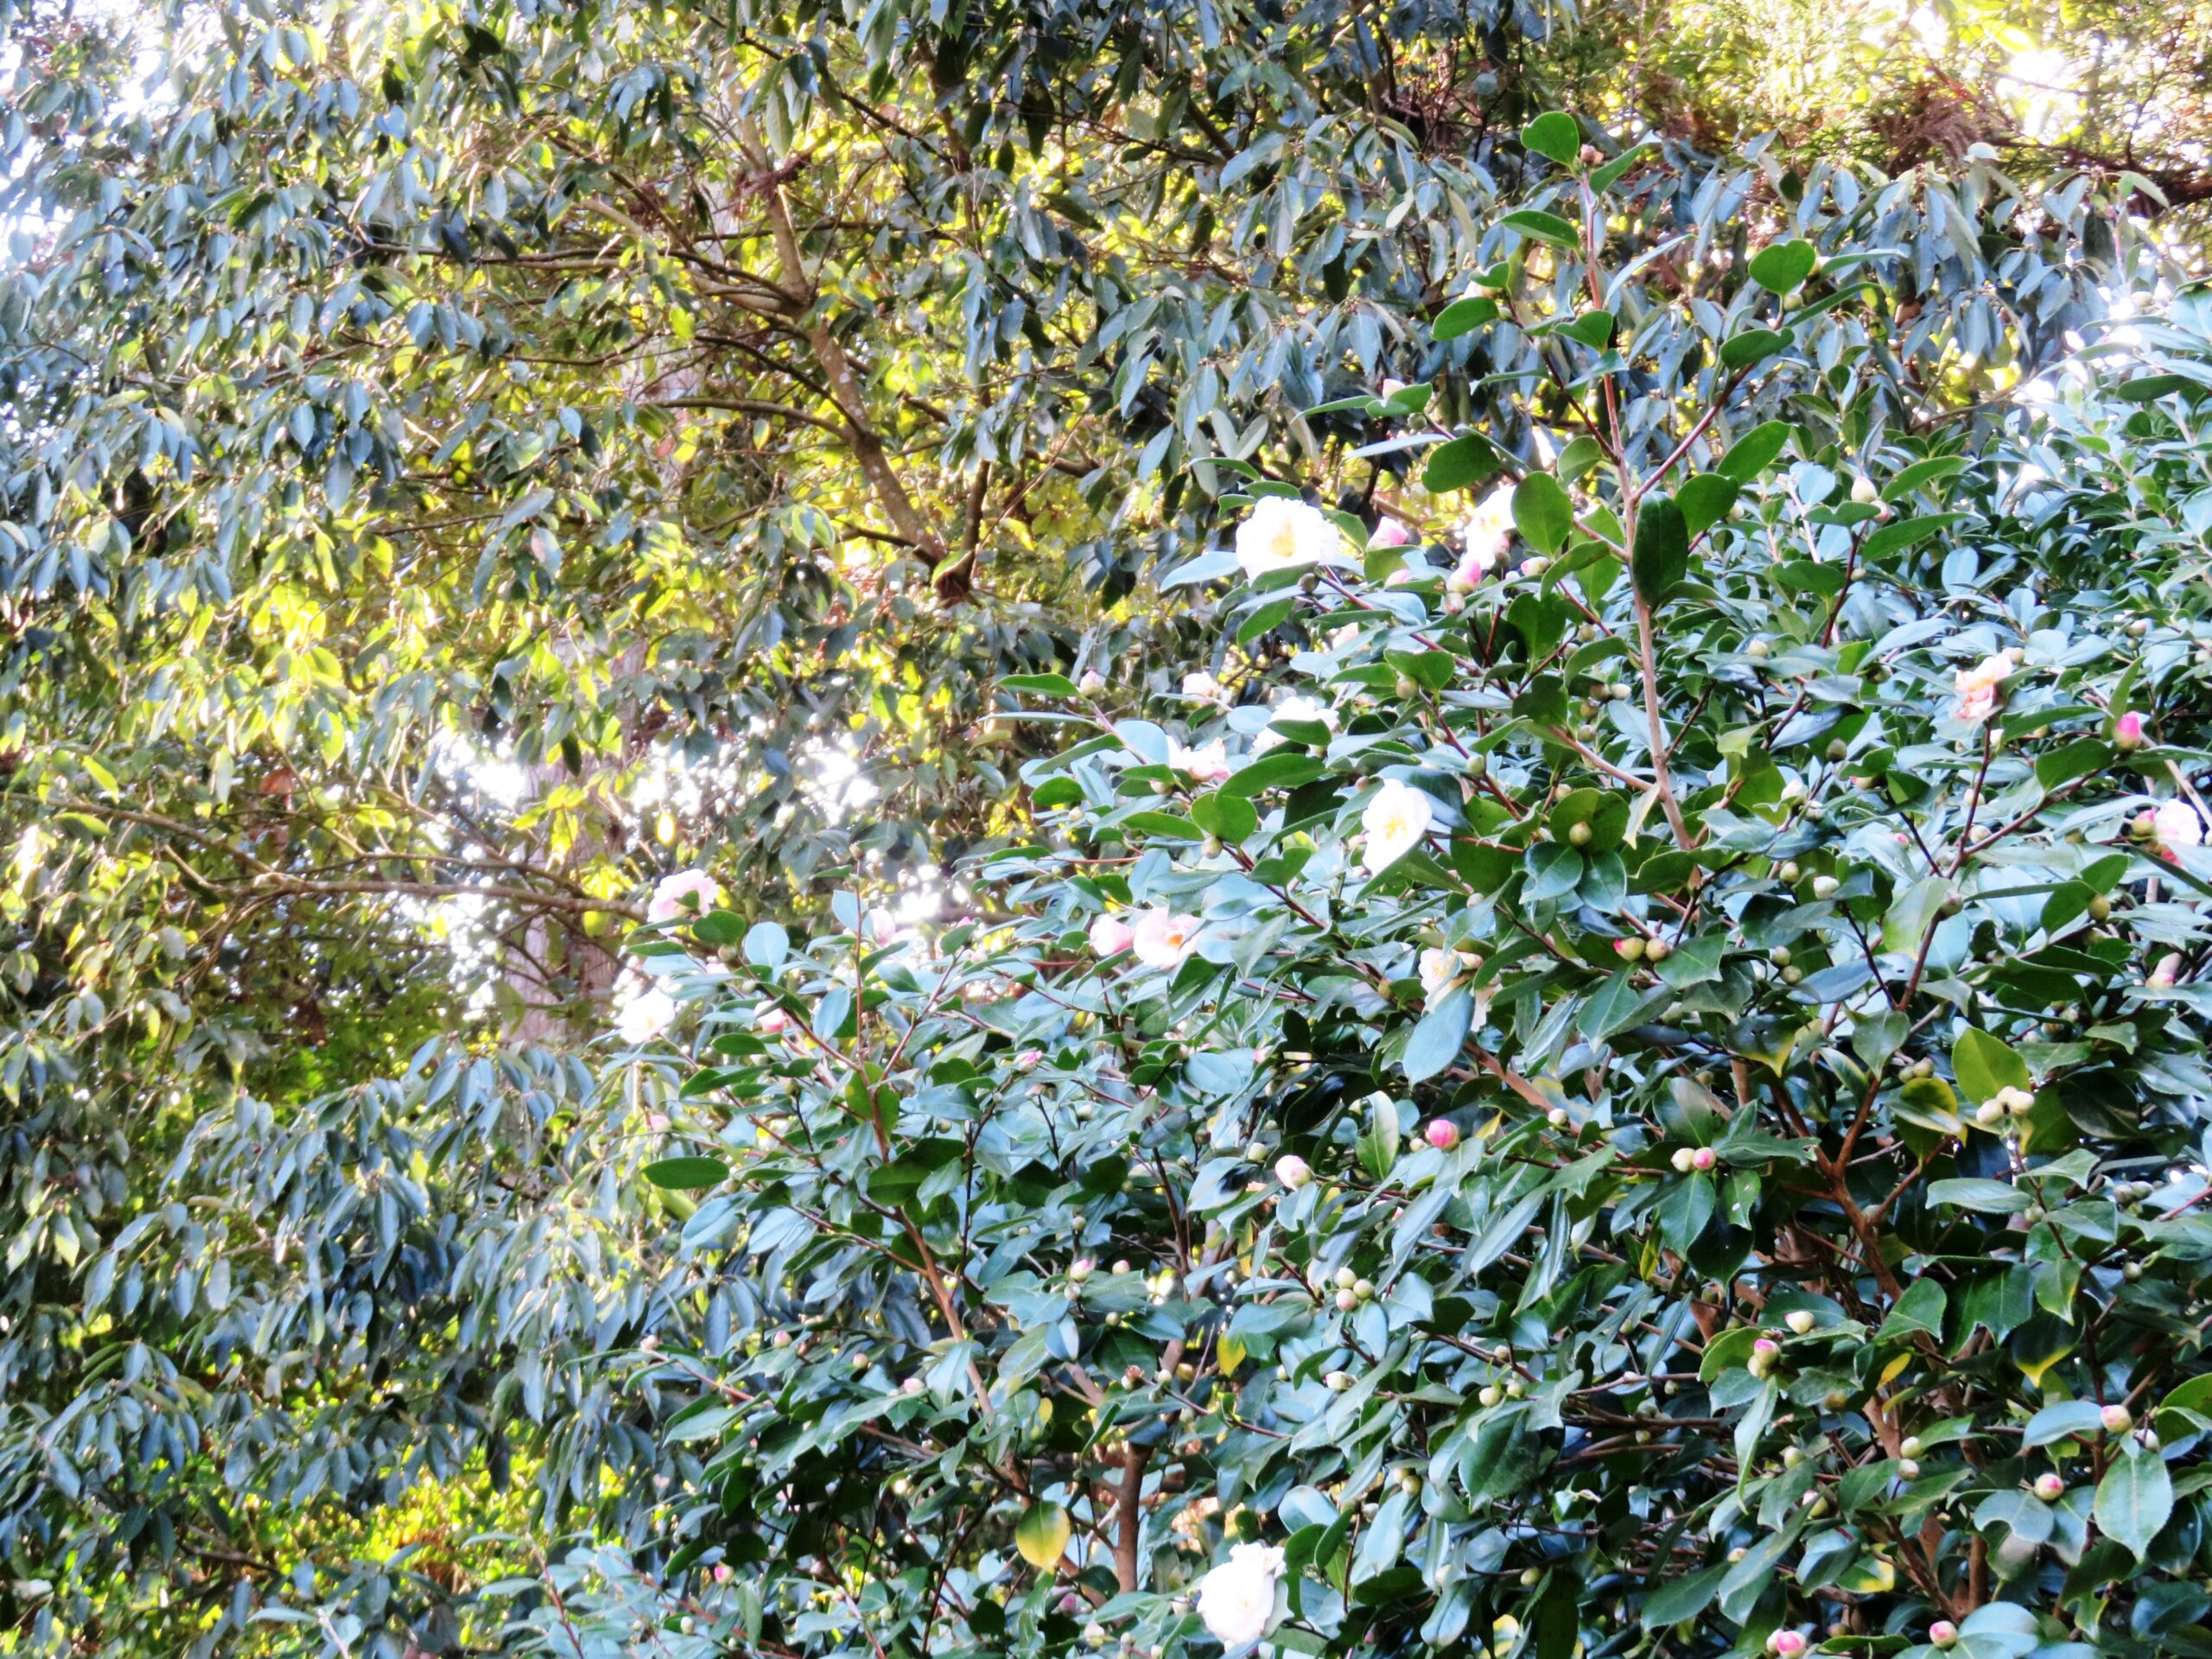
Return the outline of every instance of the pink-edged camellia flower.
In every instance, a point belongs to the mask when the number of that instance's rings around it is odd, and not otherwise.
[[[1972,668],[1957,671],[1953,683],[1960,700],[1954,717],[1973,723],[1986,721],[1995,710],[2002,682],[2016,670],[2022,654],[2016,649],[2007,649],[1991,655]]]
[[[1475,507],[1462,526],[1463,557],[1452,580],[1471,589],[1482,575],[1497,569],[1505,560],[1513,528],[1510,490],[1497,489]]]
[[[790,1015],[779,1004],[765,1001],[756,1005],[754,1011],[756,1030],[766,1035],[778,1035],[789,1028],[791,1022]]]
[[[1170,738],[1168,763],[1172,769],[1186,773],[1199,782],[1217,782],[1229,776],[1230,770],[1224,743],[1220,739],[1195,748]]]
[[[1120,916],[1103,915],[1094,920],[1089,930],[1089,940],[1091,949],[1101,957],[1111,957],[1130,948],[1134,939],[1134,929]]]
[[[1132,947],[1139,961],[1156,969],[1178,967],[1194,950],[1200,921],[1195,917],[1176,913],[1165,907],[1153,907],[1141,913],[1133,927]]]
[[[720,888],[714,880],[705,873],[696,869],[677,872],[664,877],[656,885],[646,906],[647,922],[658,925],[705,913],[720,902]]]
[[[2193,806],[2186,801],[2177,798],[2160,801],[2152,813],[2152,836],[2160,848],[2170,851],[2202,846],[2204,836],[2203,822]]]

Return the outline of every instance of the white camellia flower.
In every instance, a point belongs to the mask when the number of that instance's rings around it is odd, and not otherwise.
[[[616,1033],[626,1044],[639,1045],[656,1039],[673,1023],[678,1007],[670,995],[658,989],[646,989],[628,1000],[617,1011],[615,1020]]]
[[[1165,907],[1153,907],[1141,913],[1133,926],[1132,950],[1139,961],[1155,969],[1178,967],[1193,950],[1200,923],[1196,917],[1175,913]]]
[[[1433,820],[1433,807],[1427,795],[1417,788],[1397,779],[1385,780],[1364,810],[1361,822],[1367,839],[1363,861],[1370,875],[1388,868],[1421,841]]]
[[[1482,965],[1483,957],[1478,953],[1439,947],[1422,950],[1418,958],[1417,971],[1424,992],[1425,1006],[1433,1007],[1447,991]],[[1477,996],[1478,1010],[1487,1010],[1491,993],[1486,988]]]
[[[2174,798],[2159,802],[2152,814],[2154,838],[2161,847],[2168,849],[2196,848],[2203,844],[2204,827],[2202,820],[2194,807],[2184,800]]]
[[[1318,510],[1302,502],[1284,497],[1265,496],[1256,501],[1252,512],[1237,530],[1235,544],[1237,560],[1248,578],[1256,578],[1274,571],[1344,561],[1344,537],[1335,523]]]
[[[720,888],[714,880],[701,870],[687,870],[669,874],[657,884],[647,903],[647,922],[657,925],[705,913],[721,901]]]
[[[1168,764],[1173,769],[1187,773],[1200,782],[1217,782],[1229,776],[1230,771],[1224,742],[1218,739],[1202,747],[1192,747],[1170,739]]]
[[[1223,689],[1211,672],[1198,671],[1185,675],[1181,681],[1180,690],[1183,696],[1203,701],[1221,701],[1224,697]]]
[[[1337,729],[1338,719],[1335,710],[1314,698],[1300,695],[1292,695],[1275,704],[1271,712],[1271,720],[1287,720],[1319,723],[1332,733]],[[1254,754],[1263,754],[1289,740],[1271,729],[1264,729],[1254,738],[1252,747]]]
[[[1257,1643],[1266,1637],[1277,1615],[1277,1588],[1284,1570],[1284,1551],[1275,1547],[1245,1542],[1232,1547],[1228,1561],[1212,1569],[1200,1580],[1197,1592],[1197,1611],[1208,1630],[1231,1653]]]

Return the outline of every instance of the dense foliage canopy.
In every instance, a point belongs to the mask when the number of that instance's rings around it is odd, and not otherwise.
[[[2012,1653],[2023,1631],[1963,1617],[1999,1592],[2100,1639],[2197,1640],[2188,1400],[2158,1418],[2163,1452],[2057,1417],[2027,1460],[2001,1436],[2051,1400],[2158,1404],[2194,1366],[2191,1174],[2152,1205],[2113,1192],[2187,1161],[2201,1093],[2190,855],[2154,863],[2126,827],[2153,798],[2177,836],[2200,746],[2203,320],[2156,289],[2187,251],[2188,99],[2115,115],[2107,78],[2031,134],[1996,52],[2051,47],[2069,20],[1955,18],[1981,123],[1905,131],[1881,111],[1932,96],[1910,62],[1831,54],[1834,118],[1789,126],[1791,44],[1714,11],[1241,5],[646,6],[10,8],[0,483],[9,936],[0,1037],[0,1644],[98,1652],[899,1651],[1190,1638],[1176,1596],[1233,1536],[1285,1545],[1298,1601],[1279,1641],[1539,1644],[1758,1641],[1783,1623],[1923,1637],[1938,1613]],[[2114,23],[2100,64],[2185,63],[2188,11]],[[689,928],[647,908],[658,878],[701,866],[727,907]],[[1238,562],[1254,521],[1332,561],[1298,574]],[[1095,957],[1091,923],[1135,911],[1160,965]],[[1378,791],[1426,846],[1370,871]],[[1973,1121],[1992,1078],[2037,1098],[2013,1133]],[[1756,1388],[1735,1350],[1808,1312]],[[2143,1489],[2132,1529],[2097,1497],[2121,1477]]]

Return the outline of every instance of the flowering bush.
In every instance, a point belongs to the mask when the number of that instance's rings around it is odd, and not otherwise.
[[[2207,1613],[2205,1274],[2202,919],[2203,547],[2173,537],[2141,556],[2110,493],[2026,464],[2095,434],[2097,404],[2143,439],[2185,448],[2206,359],[2194,313],[2173,319],[2184,367],[2145,394],[2069,375],[2018,435],[1924,423],[1850,301],[1873,262],[1808,202],[1717,303],[1674,296],[1611,244],[1618,165],[1580,159],[1543,118],[1529,140],[1562,162],[1550,204],[1505,219],[1501,262],[1435,321],[1436,338],[1513,330],[1529,354],[1526,431],[1456,430],[1449,377],[1355,400],[1372,454],[1421,454],[1420,477],[1346,495],[1220,457],[1221,543],[1178,575],[1212,593],[1236,646],[1149,712],[1051,674],[1008,682],[1009,697],[1075,740],[1023,773],[1041,833],[978,869],[1008,918],[931,938],[868,938],[853,894],[812,941],[712,912],[649,939],[644,963],[697,1023],[685,1153],[648,1173],[685,1199],[691,1245],[740,1251],[751,1318],[720,1352],[645,1357],[698,1463],[671,1570],[706,1569],[694,1612],[764,1651],[1329,1650],[1968,1653],[1977,1659],[2199,1648]],[[2195,485],[2180,467],[2126,477],[2152,517]]]

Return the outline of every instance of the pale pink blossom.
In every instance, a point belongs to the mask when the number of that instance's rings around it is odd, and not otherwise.
[[[1334,709],[1312,697],[1294,694],[1276,704],[1271,712],[1271,720],[1286,720],[1321,724],[1333,734],[1338,725]],[[1262,754],[1288,741],[1281,734],[1270,729],[1264,729],[1253,739],[1252,751],[1255,755]]]
[[[764,1001],[755,1006],[755,1028],[765,1035],[778,1035],[788,1029],[791,1022],[789,1015],[785,1009],[774,1002]]]
[[[720,903],[721,891],[714,880],[704,872],[694,869],[674,873],[663,878],[655,887],[647,904],[646,915],[649,924],[658,925],[704,913]]]
[[[1089,940],[1091,949],[1100,957],[1110,957],[1129,949],[1134,942],[1134,931],[1130,925],[1119,915],[1102,915],[1094,920],[1089,930]]]
[[[1200,924],[1196,917],[1177,913],[1166,907],[1152,907],[1141,913],[1134,926],[1132,947],[1139,961],[1150,967],[1165,969],[1177,967],[1192,953]]]
[[[1407,527],[1395,519],[1384,518],[1370,537],[1370,547],[1397,548],[1411,544],[1414,539],[1412,533]]]
[[[2204,823],[2194,807],[2183,799],[2171,798],[2160,802],[2152,812],[2152,837],[2163,849],[2194,849],[2203,844]]]

